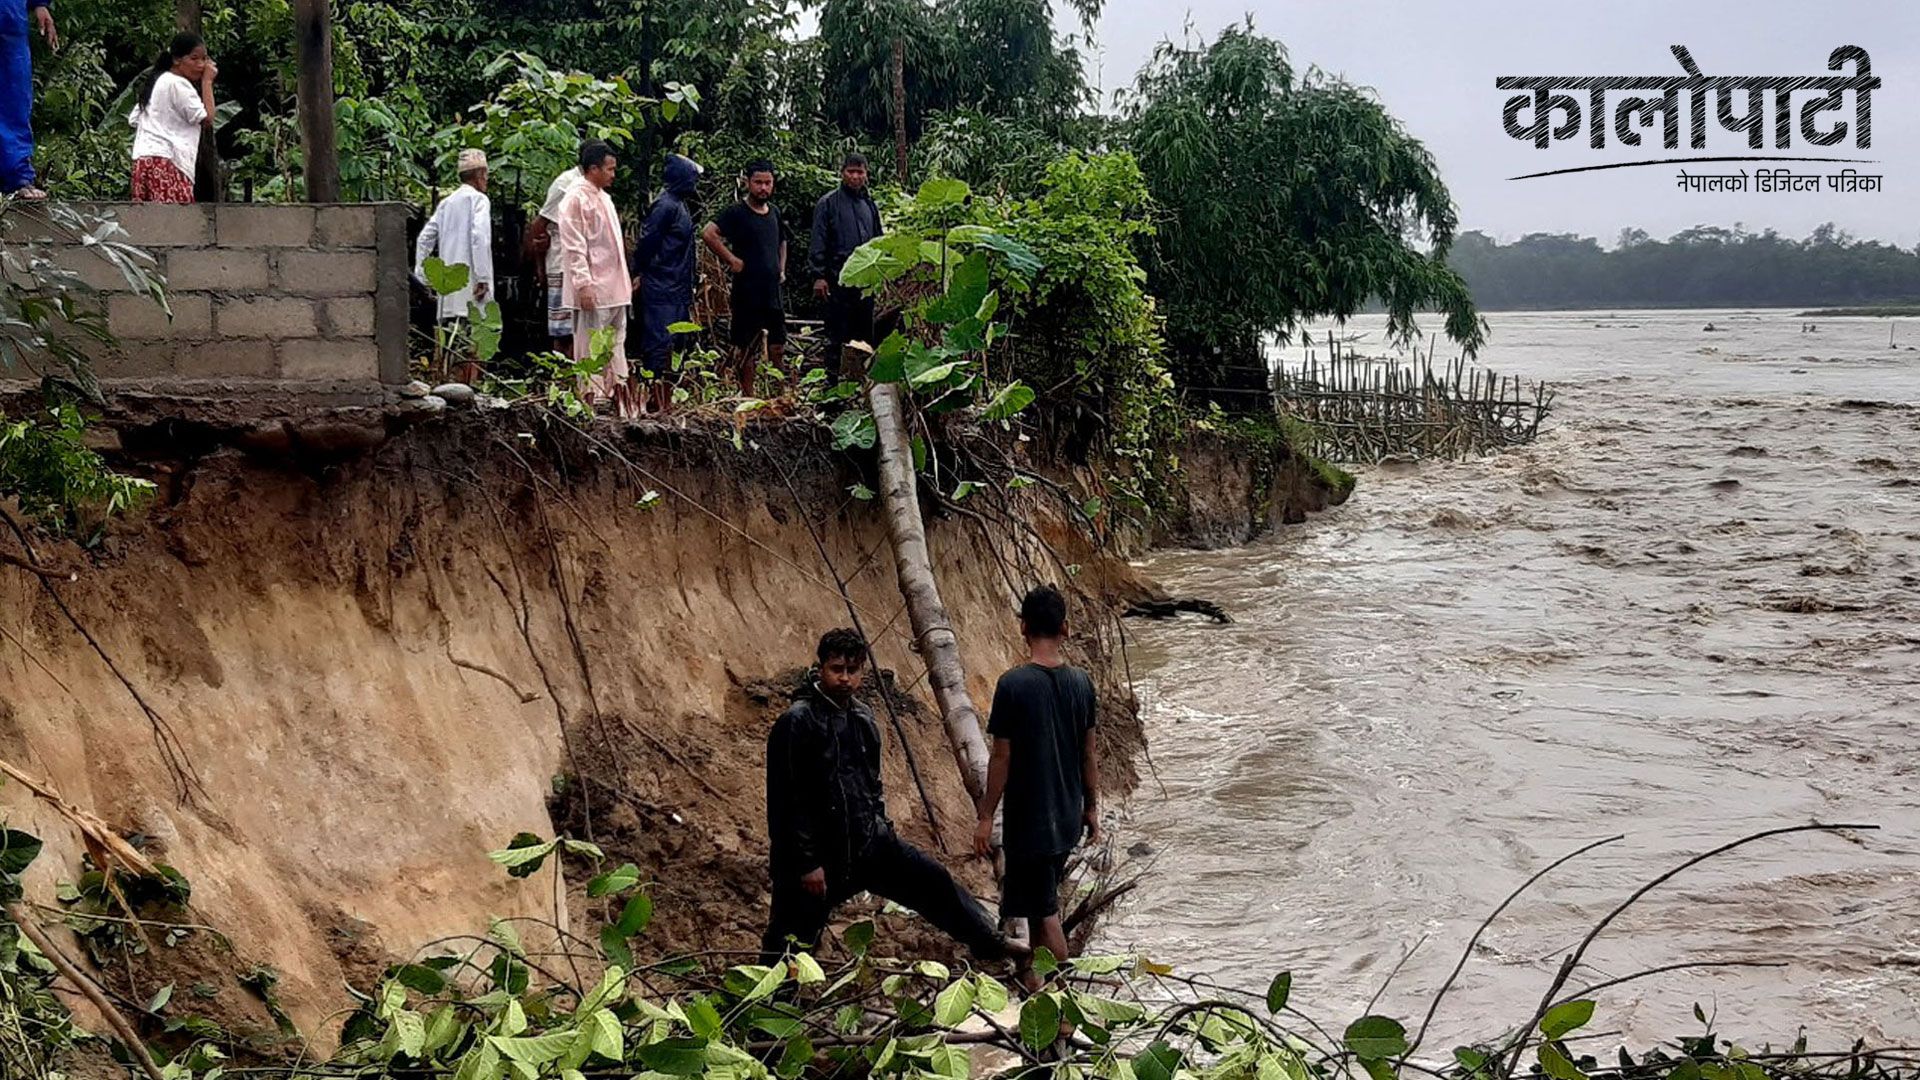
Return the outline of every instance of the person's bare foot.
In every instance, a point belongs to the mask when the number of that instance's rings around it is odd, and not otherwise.
[[[44,201],[50,197],[45,190],[33,185],[29,185],[12,193],[12,197],[26,201]]]

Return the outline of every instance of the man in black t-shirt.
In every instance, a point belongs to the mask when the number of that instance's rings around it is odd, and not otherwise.
[[[705,243],[731,271],[731,340],[735,350],[742,395],[752,397],[761,336],[765,334],[767,361],[778,370],[782,367],[787,333],[780,287],[784,279],[789,238],[777,209],[770,203],[776,179],[770,162],[755,161],[745,169],[746,198],[726,208],[702,231]]]
[[[1067,857],[1084,833],[1092,844],[1103,839],[1097,812],[1098,769],[1095,748],[1095,692],[1087,672],[1066,663],[1062,649],[1067,635],[1066,601],[1058,589],[1044,585],[1026,594],[1019,617],[1032,661],[1005,672],[996,687],[988,728],[994,739],[987,785],[979,811],[974,847],[982,855],[990,855],[994,813],[1005,794],[1003,844],[1006,855],[1001,916],[1027,919],[1034,947],[1045,946],[1062,963],[1069,957],[1060,915],[1059,894]]]

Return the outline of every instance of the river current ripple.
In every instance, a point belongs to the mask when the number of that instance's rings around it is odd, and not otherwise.
[[[1139,626],[1134,664],[1157,769],[1130,800],[1128,837],[1152,848],[1150,875],[1103,931],[1105,948],[1129,948],[1258,992],[1279,969],[1294,972],[1294,1003],[1333,1027],[1354,1018],[1416,943],[1376,1008],[1415,1026],[1476,926],[1512,888],[1553,859],[1601,836],[1626,836],[1546,878],[1493,925],[1440,1012],[1430,1053],[1527,1018],[1563,955],[1614,904],[1667,867],[1748,832],[1815,821],[1877,823],[1880,832],[1766,840],[1688,871],[1634,906],[1598,941],[1574,987],[1661,965],[1695,960],[1781,962],[1785,968],[1682,971],[1603,991],[1593,1027],[1638,1046],[1697,1030],[1692,1005],[1720,1015],[1719,1031],[1748,1045],[1790,1043],[1803,1026],[1814,1044],[1842,1048],[1854,1039],[1920,1042],[1920,372],[1920,322],[1864,319],[1803,320],[1786,311],[1496,314],[1483,364],[1559,386],[1558,412],[1538,444],[1470,462],[1387,466],[1364,471],[1353,501],[1246,549],[1156,555],[1145,568],[1174,593],[1215,599],[1236,615],[1232,626],[1183,621]],[[1381,319],[1360,319],[1361,349],[1384,352]]]

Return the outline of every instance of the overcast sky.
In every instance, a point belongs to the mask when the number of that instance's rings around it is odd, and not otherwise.
[[[1434,152],[1459,207],[1462,229],[1480,229],[1507,240],[1534,231],[1577,232],[1611,243],[1622,226],[1639,226],[1660,237],[1697,224],[1769,228],[1798,238],[1829,219],[1855,234],[1911,246],[1920,242],[1915,196],[1920,184],[1920,0],[1624,0],[1193,0],[1169,3],[1110,0],[1098,25],[1090,74],[1107,93],[1127,85],[1160,40],[1193,31],[1208,37],[1251,14],[1258,30],[1284,42],[1297,69],[1317,65],[1375,90],[1388,109]],[[1563,141],[1543,151],[1506,135],[1500,114],[1508,93],[1494,88],[1499,75],[1678,75],[1669,45],[1686,45],[1705,75],[1824,75],[1829,51],[1844,44],[1865,47],[1884,86],[1874,96],[1872,148],[1856,151],[1852,137],[1832,148],[1809,148],[1796,130],[1790,153],[1866,157],[1880,162],[1860,169],[1884,174],[1883,193],[1727,194],[1676,191],[1677,165],[1518,181],[1508,177],[1548,169],[1688,153],[1684,121],[1681,150],[1668,152],[1655,136],[1637,149],[1610,145],[1602,151]],[[1775,153],[1747,150],[1744,137],[1719,127],[1709,116],[1708,154]],[[1060,30],[1078,34],[1078,24],[1056,6]],[[1852,119],[1853,95],[1842,110],[1825,117]],[[1838,170],[1836,165],[1793,168]]]

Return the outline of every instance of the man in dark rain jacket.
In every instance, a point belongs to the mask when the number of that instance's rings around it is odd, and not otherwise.
[[[695,280],[695,246],[693,220],[688,205],[694,194],[701,167],[683,155],[668,154],[663,170],[664,190],[651,207],[631,262],[632,276],[638,288],[638,305],[641,325],[640,354],[645,370],[650,373],[650,412],[666,413],[672,403],[671,357],[675,337],[668,327],[689,320]]]
[[[844,159],[841,186],[819,199],[814,212],[809,259],[816,297],[825,303],[826,353],[823,364],[831,379],[839,379],[845,346],[851,341],[863,341],[873,346],[875,307],[873,299],[855,288],[839,284],[841,270],[852,251],[883,232],[879,212],[867,189],[868,169],[866,157],[854,152]]]
[[[814,949],[835,907],[862,891],[871,892],[913,910],[987,961],[1006,957],[1006,948],[981,905],[930,857],[899,838],[888,818],[881,781],[881,736],[872,712],[855,698],[863,681],[868,645],[855,630],[841,629],[825,634],[818,645],[819,675],[776,722],[769,737],[767,767],[769,832],[771,840],[772,912],[762,943],[762,962],[772,964],[790,949]]]

